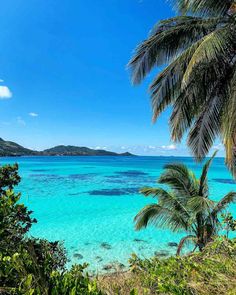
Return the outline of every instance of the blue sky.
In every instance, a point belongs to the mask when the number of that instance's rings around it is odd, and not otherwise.
[[[49,0],[45,1],[39,0],[24,1],[20,0],[12,0],[1,3],[0,18],[0,118],[1,138],[15,141],[29,148],[42,149],[61,144],[66,144],[102,148],[119,152],[127,150],[138,154],[155,155],[184,155],[188,153],[184,144],[177,146],[170,142],[168,123],[168,110],[154,126],[151,122],[151,114],[150,101],[147,91],[151,76],[140,86],[132,87],[126,65],[135,47],[141,40],[145,39],[149,31],[158,20],[172,16],[174,13],[169,5],[163,0]]]

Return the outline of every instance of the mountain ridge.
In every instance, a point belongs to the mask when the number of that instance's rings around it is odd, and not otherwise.
[[[6,141],[1,138],[0,139],[0,155],[1,157],[8,156],[134,156],[134,155],[128,152],[121,153],[117,153],[105,150],[99,149],[99,150],[86,147],[82,147],[70,145],[60,145],[41,151],[32,150],[24,147],[14,142],[10,141]]]

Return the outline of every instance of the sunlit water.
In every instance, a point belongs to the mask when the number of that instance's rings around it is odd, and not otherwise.
[[[164,164],[172,162],[184,162],[199,175],[200,169],[191,158],[155,157],[37,157],[1,158],[0,164],[19,162],[22,181],[17,190],[22,191],[22,201],[33,211],[38,223],[33,226],[31,232],[32,236],[54,240],[63,240],[70,260],[70,264],[88,262],[90,266],[90,271],[102,271],[107,264],[118,262],[126,265],[131,253],[136,253],[141,257],[151,257],[156,252],[164,251],[170,254],[175,252],[177,248],[168,246],[168,242],[178,242],[182,235],[173,233],[168,230],[151,228],[138,232],[134,230],[133,217],[146,204],[156,201],[151,198],[145,198],[138,193],[139,188],[145,186],[155,186],[157,177],[161,174]],[[225,166],[223,158],[215,158],[209,174],[209,181],[212,197],[216,200],[231,190],[236,190],[236,186]],[[236,207],[232,206],[234,212]]]

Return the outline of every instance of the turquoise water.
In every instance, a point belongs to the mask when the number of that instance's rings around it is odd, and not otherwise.
[[[151,228],[138,232],[134,230],[133,217],[145,204],[153,202],[153,199],[146,199],[137,192],[140,187],[155,185],[156,178],[160,175],[163,165],[170,162],[184,162],[199,175],[201,166],[197,166],[191,158],[155,157],[108,157],[36,157],[4,158],[0,159],[1,164],[18,162],[20,167],[20,174],[23,180],[17,189],[22,192],[22,199],[33,212],[38,221],[32,228],[31,232],[32,236],[55,240],[63,240],[70,260],[69,264],[89,262],[91,271],[101,271],[105,265],[116,262],[126,265],[131,253],[135,252],[141,257],[150,257],[157,251],[164,250],[171,254],[175,252],[175,248],[168,246],[168,242],[178,242],[182,234],[174,234],[168,230]],[[225,166],[223,158],[215,158],[209,176],[209,180],[212,197],[216,200],[231,190],[236,190],[236,186]],[[234,212],[236,207],[232,205]]]

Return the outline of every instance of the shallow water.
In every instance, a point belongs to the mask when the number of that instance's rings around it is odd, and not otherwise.
[[[70,260],[69,264],[89,262],[91,271],[101,271],[105,265],[115,262],[119,262],[126,265],[131,253],[135,252],[141,257],[150,257],[157,251],[165,250],[170,254],[175,252],[176,248],[168,246],[168,242],[178,242],[182,235],[173,233],[168,230],[151,228],[138,232],[134,230],[133,217],[146,204],[154,202],[151,198],[146,199],[138,193],[139,188],[145,186],[153,186],[164,165],[171,162],[183,162],[199,175],[201,166],[197,166],[191,158],[155,157],[107,157],[38,157],[0,158],[0,164],[19,162],[22,181],[17,190],[21,191],[23,202],[33,211],[38,223],[33,226],[31,232],[32,236],[55,240],[63,240]],[[223,158],[215,158],[209,174],[209,181],[212,197],[216,200],[231,190],[236,190],[236,184],[225,167]],[[236,207],[232,205],[231,209],[235,211]]]

